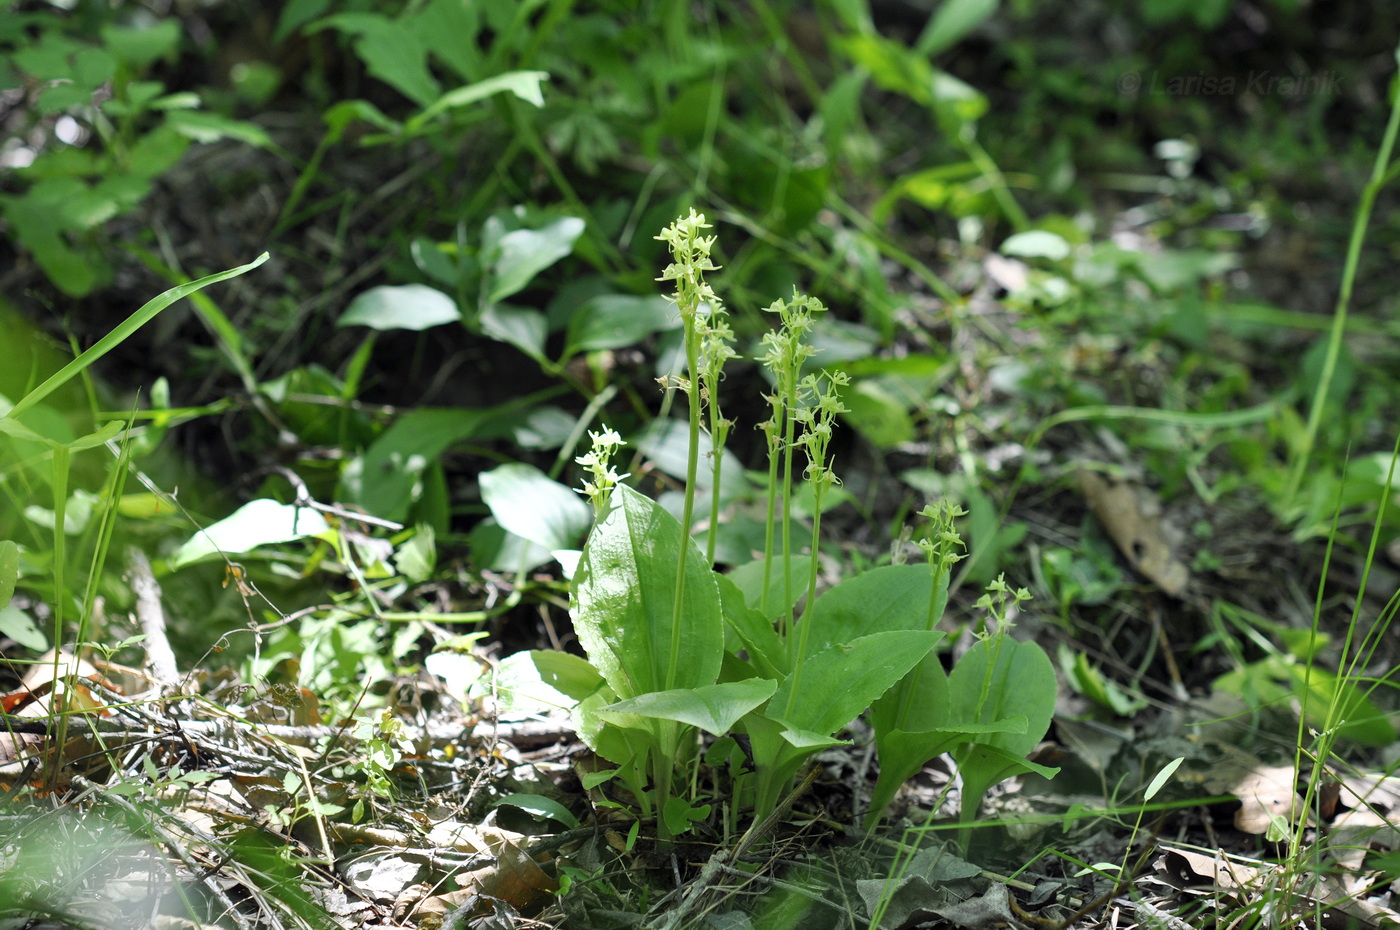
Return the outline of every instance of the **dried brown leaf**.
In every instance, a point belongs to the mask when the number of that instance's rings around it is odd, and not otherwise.
[[[1175,597],[1184,597],[1191,575],[1186,565],[1177,558],[1172,544],[1166,533],[1156,496],[1146,489],[1139,486],[1107,480],[1093,472],[1082,469],[1076,473],[1078,485],[1091,510],[1132,566],[1165,593]]]

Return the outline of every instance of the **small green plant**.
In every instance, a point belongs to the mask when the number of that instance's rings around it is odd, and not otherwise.
[[[125,25],[92,9],[96,16],[63,17],[49,13],[13,13],[0,33],[0,68],[17,76],[33,104],[26,108],[36,121],[49,122],[48,143],[13,173],[22,185],[0,196],[0,214],[55,286],[70,296],[86,296],[108,273],[96,238],[102,224],[135,208],[146,197],[156,179],[173,167],[191,144],[229,138],[266,148],[272,141],[261,128],[202,109],[201,96],[189,91],[171,93],[148,74],[158,62],[173,57],[182,35],[177,19],[169,18],[141,25]],[[101,29],[88,29],[97,20]]]
[[[777,809],[804,763],[820,750],[841,744],[841,732],[871,704],[883,763],[871,826],[900,783],[936,754],[952,750],[962,762],[970,819],[987,787],[1020,770],[1054,774],[1023,759],[1045,731],[1054,702],[1054,672],[1040,647],[1009,639],[1009,604],[1025,597],[999,583],[985,601],[992,625],[948,678],[935,651],[958,539],[951,521],[962,512],[945,504],[925,511],[932,524],[927,564],[886,566],[861,573],[818,595],[816,572],[824,497],[838,483],[828,448],[845,380],[840,373],[804,372],[811,351],[804,338],[822,305],[800,294],[771,306],[781,325],[763,341],[774,388],[769,398],[766,557],[725,576],[691,537],[701,448],[715,448],[729,425],[717,408],[723,363],[733,355],[721,301],[705,281],[714,242],[704,218],[692,211],[661,234],[674,255],[661,280],[673,281],[685,341],[686,373],[667,382],[688,398],[688,459],[680,519],[624,483],[608,463],[621,438],[609,430],[594,434],[592,450],[577,460],[589,473],[584,490],[599,517],[577,561],[571,614],[589,661],[538,653],[532,660],[554,691],[577,701],[576,716],[584,741],[616,767],[591,777],[591,784],[614,778],[627,788],[643,818],[655,817],[663,841],[709,813],[698,783],[699,730],[719,738],[707,757],[728,772],[736,804],[761,822]],[[797,456],[801,455],[811,529],[804,556],[792,534]],[[709,526],[717,527],[722,517],[717,493],[710,500]],[[728,734],[748,737],[743,753]]]

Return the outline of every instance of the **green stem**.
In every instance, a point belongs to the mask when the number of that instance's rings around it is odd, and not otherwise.
[[[811,547],[812,553],[810,563],[806,603],[808,610],[815,601],[818,570],[818,558],[820,534],[822,502],[826,488],[825,476],[818,476],[813,484],[814,511],[812,525]],[[791,717],[799,691],[800,679],[807,651],[808,637],[811,625],[804,616],[804,621],[799,629],[798,640],[798,650],[793,662],[792,683],[784,713],[786,717]]]
[[[695,306],[681,311],[684,319],[685,348],[690,382],[688,391],[689,415],[689,435],[686,479],[681,524],[682,529],[675,587],[669,660],[666,679],[666,690],[674,689],[676,674],[680,663],[683,604],[686,576],[686,556],[692,526],[696,480],[698,472],[699,437],[700,431],[698,344],[695,319],[699,309]]]
[[[1283,495],[1283,510],[1289,510],[1300,485],[1314,446],[1338,360],[1361,249],[1375,200],[1388,179],[1386,172],[1400,126],[1400,92],[1396,92],[1382,143],[1373,166],[1371,177],[1363,191],[1353,226],[1321,377],[1315,390],[1301,449],[1298,453]],[[1400,67],[1400,46],[1394,55]]]
[[[781,511],[782,552],[784,557],[782,568],[784,579],[784,621],[783,636],[785,643],[790,635],[795,622],[795,606],[792,594],[791,549],[791,504],[792,470],[794,450],[795,422],[790,405],[785,405],[784,413],[783,472],[781,483],[782,506]],[[796,397],[794,389],[788,397]]]
[[[771,620],[769,597],[774,553],[774,542],[776,523],[777,486],[780,455],[777,448],[770,444],[768,453],[769,463],[766,508],[763,577],[763,586],[760,598],[760,610],[765,620]],[[777,428],[776,411],[772,428],[775,432]]]

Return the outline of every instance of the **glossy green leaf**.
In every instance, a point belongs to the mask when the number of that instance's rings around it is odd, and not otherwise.
[[[0,598],[0,634],[13,640],[21,646],[36,654],[42,654],[50,648],[48,637],[25,611],[12,604],[6,605]]]
[[[419,331],[461,319],[455,300],[435,288],[419,284],[397,285],[385,285],[372,288],[356,296],[337,321],[337,326],[363,325],[380,331],[397,330]]]
[[[764,677],[776,678],[787,672],[789,667],[785,649],[772,621],[766,618],[746,601],[745,595],[729,576],[717,576],[717,582],[720,589],[722,605],[727,627],[737,639],[740,647],[747,652],[749,664]]]
[[[942,614],[947,598],[946,579],[934,598],[933,571],[925,564],[880,567],[844,580],[820,596],[800,622],[810,625],[807,648],[810,654],[871,634],[885,632],[930,630]]]
[[[619,712],[676,721],[702,729],[714,736],[724,736],[740,718],[769,699],[777,688],[777,682],[770,679],[755,678],[746,680],[642,694],[599,709],[598,713],[606,719]]]
[[[1019,642],[1007,636],[994,635],[975,644],[959,661],[949,676],[949,727],[977,724],[987,725],[1018,716],[1026,718],[1025,730],[992,733],[958,746],[952,752],[964,781],[963,822],[975,817],[983,796],[992,785],[1019,772],[1054,773],[1025,759],[1047,732],[1056,702],[1057,686],[1053,665],[1043,649],[1033,642]]]
[[[582,657],[555,650],[534,650],[511,654],[497,664],[492,684],[502,719],[513,719],[573,708],[581,701],[599,692],[604,686],[603,680],[595,668]]]
[[[198,532],[178,549],[171,560],[177,568],[220,554],[235,555],[249,552],[261,546],[287,542],[328,533],[330,529],[323,516],[313,509],[280,503],[270,499],[258,499],[245,504],[231,515]]]
[[[611,512],[591,532],[576,572],[573,617],[578,636],[588,656],[620,699],[646,693],[713,684],[718,674],[723,650],[723,627],[717,578],[692,540],[682,535],[678,521],[655,503],[624,484],[613,491]],[[676,571],[682,564],[686,573],[682,608],[675,611]]]
[[[769,714],[796,728],[827,734],[834,733],[848,724],[931,652],[944,633],[935,631],[910,630],[906,627],[903,631],[878,632],[851,639],[811,655],[782,682],[770,703]]]

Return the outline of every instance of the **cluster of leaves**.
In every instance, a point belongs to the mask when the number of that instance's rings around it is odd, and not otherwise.
[[[869,3],[705,5],[706,22],[691,25],[685,5],[466,4],[436,0],[397,9],[309,0],[280,9],[273,42],[310,48],[321,70],[303,78],[323,117],[305,160],[280,150],[233,106],[265,107],[286,75],[253,61],[235,101],[174,86],[163,70],[182,48],[175,20],[142,21],[115,8],[27,12],[0,25],[2,78],[31,101],[31,159],[4,180],[0,212],[13,238],[65,295],[86,295],[108,277],[104,222],[132,211],[193,144],[224,140],[256,147],[295,166],[270,228],[275,250],[343,204],[332,167],[340,156],[426,161],[427,204],[391,235],[388,279],[337,303],[335,364],[280,358],[198,291],[216,275],[162,296],[192,298],[242,396],[172,402],[168,383],[99,430],[25,386],[1,425],[0,486],[11,505],[0,526],[0,594],[17,584],[54,609],[47,633],[17,606],[2,608],[0,629],[31,648],[103,637],[86,626],[100,595],[119,606],[127,594],[104,562],[121,517],[138,524],[167,578],[195,579],[228,555],[228,596],[252,604],[260,583],[296,590],[317,570],[345,580],[350,592],[268,635],[247,671],[258,678],[288,674],[349,706],[363,681],[393,674],[426,635],[425,619],[482,621],[532,597],[561,604],[564,584],[531,573],[557,559],[574,572],[572,616],[588,662],[556,652],[524,652],[501,668],[500,686],[574,705],[578,727],[640,810],[673,835],[707,816],[706,802],[732,790],[759,821],[779,803],[798,770],[868,707],[882,763],[870,823],[908,775],[945,750],[962,766],[968,819],[988,785],[1016,770],[1050,718],[1054,676],[1043,652],[1005,636],[1005,587],[984,603],[994,617],[982,639],[947,670],[934,627],[958,584],[993,585],[1008,568],[1033,577],[1066,626],[1137,584],[1087,516],[1079,544],[1024,548],[1029,526],[1005,513],[1021,484],[1065,480],[1029,453],[1011,493],[959,438],[972,434],[1035,448],[1057,426],[1105,427],[1167,497],[1226,504],[1234,493],[1257,494],[1299,539],[1327,537],[1365,552],[1361,526],[1397,532],[1390,455],[1374,450],[1394,378],[1346,336],[1394,337],[1390,324],[1338,314],[1329,334],[1315,318],[1231,296],[1238,246],[1283,199],[1249,176],[1206,179],[1189,116],[1168,120],[1156,167],[1117,182],[1150,194],[1135,223],[1167,249],[1128,248],[1084,215],[1054,215],[1045,205],[1083,206],[1076,169],[1108,166],[1125,141],[1103,128],[1130,103],[1104,98],[1124,60],[1070,70],[1037,38],[1001,42],[996,59],[1027,86],[1008,109],[954,65],[992,17],[1020,26],[1047,14],[1037,4],[947,0],[909,42],[877,26]],[[898,474],[907,487],[967,507],[934,512],[929,564],[860,572],[818,596],[814,580],[823,514],[844,499],[825,445],[839,420],[880,451],[933,448],[927,466]],[[1213,682],[1259,706],[1297,701],[1309,726],[1369,746],[1394,740],[1369,683],[1330,673],[1325,635],[1300,632],[1214,604],[1215,637],[1234,667]],[[174,545],[155,541],[176,508],[155,490],[125,493],[129,463],[158,468],[160,439],[172,425],[241,411],[279,442],[252,451],[273,473],[241,510]],[[532,366],[540,375],[502,404],[421,406],[389,416],[367,401],[389,353],[430,331]],[[638,235],[701,201],[720,205],[737,231],[721,287],[745,309],[729,321],[703,277],[699,227],[671,227],[679,317],[650,283],[659,247]],[[727,446],[719,383],[731,342],[769,370],[768,471],[749,474]],[[892,233],[931,225],[981,260],[1014,324],[1002,333]],[[509,572],[510,594],[480,611],[429,610],[419,588],[439,578],[439,542],[462,545],[476,573]],[[1229,4],[1159,1],[1111,14],[1182,31],[1170,59],[1226,21]],[[613,432],[580,459],[575,448],[604,411],[657,473],[685,485],[652,499],[621,483]],[[1081,654],[1063,653],[1064,680],[1108,713],[1130,716],[1143,706]],[[640,345],[655,359],[652,374],[691,402],[685,423],[654,414],[616,353]],[[378,83],[341,93],[324,62],[342,50]],[[494,460],[463,494],[448,453],[466,449]],[[962,368],[986,369],[1005,407],[993,410],[957,380]],[[66,382],[154,314],[149,305],[62,375]],[[1266,373],[1224,345],[1286,351],[1299,363]],[[725,786],[700,786],[697,729],[713,735],[707,761],[730,774]],[[941,338],[945,326],[987,329],[972,359]],[[904,273],[942,301],[935,319],[895,284]],[[386,735],[365,766],[379,787],[396,750]],[[792,292],[772,333],[756,296]],[[593,510],[562,483],[572,464],[586,474]],[[141,241],[127,244],[144,265],[181,282]],[[1230,230],[1206,223],[1225,204],[1250,222]],[[1210,526],[1201,527],[1195,569],[1210,569]],[[1278,0],[1268,15],[1296,24],[1297,5]],[[807,483],[794,488],[795,456],[807,454]],[[968,557],[954,566],[952,535],[968,540]],[[1370,197],[1389,179],[1385,146]],[[793,535],[810,532],[808,572]],[[106,467],[85,469],[107,448],[120,451]],[[694,520],[696,498],[709,496],[709,520]],[[1366,452],[1340,467],[1357,435]]]

